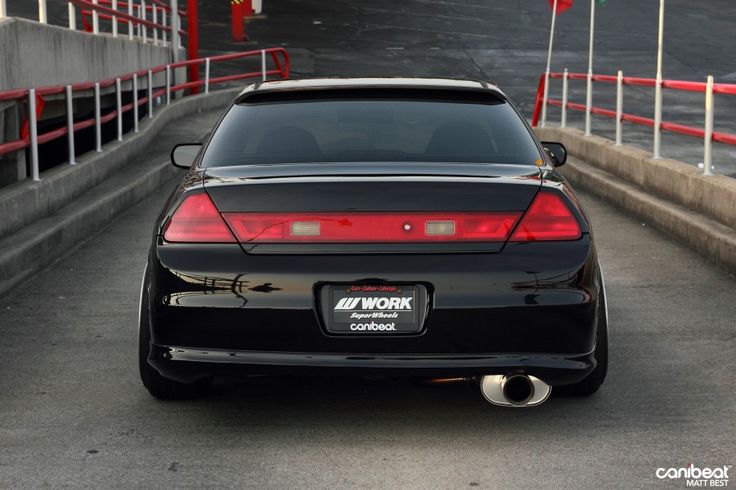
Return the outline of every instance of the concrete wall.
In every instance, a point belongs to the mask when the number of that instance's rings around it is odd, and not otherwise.
[[[665,159],[652,159],[648,152],[626,146],[615,146],[611,140],[595,136],[585,137],[581,131],[569,128],[538,128],[537,132],[541,140],[563,142],[571,156],[561,171],[572,183],[608,200],[618,207],[667,233],[729,271],[736,273],[736,180],[722,175],[704,176],[697,168],[675,160]]]
[[[108,36],[99,36],[18,18],[5,18],[0,21],[0,90],[63,84],[108,78],[118,75],[170,62],[170,49]]]
[[[537,132],[542,140],[562,142],[567,148],[569,153],[582,159],[594,166],[621,178],[642,188],[647,191],[690,209],[707,215],[730,227],[736,228],[736,179],[721,175],[704,176],[702,171],[695,167],[679,161],[665,158],[653,159],[651,153],[627,145],[615,146],[613,141],[594,135],[586,138],[580,130],[570,128],[538,128]]]

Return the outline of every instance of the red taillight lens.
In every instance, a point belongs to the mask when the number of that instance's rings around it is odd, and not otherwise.
[[[568,206],[559,195],[543,191],[538,193],[534,200],[510,239],[515,242],[524,241],[577,240],[581,235],[580,225]]]
[[[505,241],[521,213],[470,213],[442,212],[366,213],[325,212],[321,213],[223,213],[224,217],[241,243],[383,243],[462,242],[485,242]]]
[[[164,239],[169,242],[192,243],[237,243],[219,212],[210,198],[205,192],[188,196],[179,206],[170,220],[164,234]]]

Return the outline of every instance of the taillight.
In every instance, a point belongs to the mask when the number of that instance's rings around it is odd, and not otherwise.
[[[199,193],[188,196],[179,206],[171,218],[164,232],[164,239],[169,242],[190,243],[236,243],[236,240],[209,196],[205,193]]]
[[[505,241],[522,213],[426,212],[358,212],[354,213],[336,212],[315,212],[311,213],[222,213],[225,219],[240,242],[245,243],[387,243],[408,242],[412,243],[433,242],[488,242]]]
[[[531,241],[576,240],[581,237],[581,230],[578,221],[562,197],[554,193],[541,191],[537,195],[511,237],[510,241],[517,242]]]

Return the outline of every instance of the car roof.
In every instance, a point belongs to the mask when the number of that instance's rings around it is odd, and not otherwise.
[[[236,101],[241,102],[256,94],[344,89],[425,89],[489,93],[505,100],[506,96],[496,85],[484,81],[443,78],[392,77],[372,78],[319,78],[295,80],[264,81],[248,85],[238,96]]]

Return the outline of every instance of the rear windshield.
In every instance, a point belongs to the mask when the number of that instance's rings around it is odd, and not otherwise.
[[[318,162],[459,162],[521,164],[533,165],[541,156],[524,123],[508,102],[494,100],[481,102],[422,100],[323,100],[319,99],[247,103],[233,106],[215,133],[203,157],[204,167]]]

